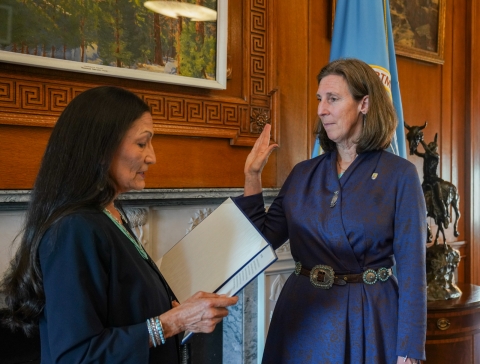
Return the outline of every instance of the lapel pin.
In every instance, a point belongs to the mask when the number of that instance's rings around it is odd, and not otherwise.
[[[371,177],[372,180],[375,180],[377,178],[378,174],[379,173],[373,173]]]

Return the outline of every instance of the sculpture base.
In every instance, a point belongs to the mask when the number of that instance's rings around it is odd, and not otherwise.
[[[447,244],[435,244],[427,248],[426,257],[427,287],[427,298],[429,301],[454,299],[460,297],[462,293],[455,283],[455,276],[454,274],[460,260],[460,255],[458,250],[454,249]]]

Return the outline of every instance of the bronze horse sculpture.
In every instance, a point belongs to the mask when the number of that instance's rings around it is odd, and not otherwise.
[[[438,176],[436,171],[439,163],[440,157],[438,152],[437,133],[433,141],[427,145],[423,139],[423,130],[426,126],[427,122],[422,126],[414,126],[410,127],[407,123],[403,123],[408,131],[407,136],[410,154],[414,154],[424,159],[423,171],[424,175],[424,180],[422,184],[427,210],[427,216],[433,218],[438,228],[434,242],[435,246],[437,244],[440,231],[443,236],[443,241],[446,245],[445,231],[444,230],[448,228],[451,216],[449,211],[451,206],[455,212],[454,233],[455,238],[459,236],[458,227],[458,222],[460,215],[458,208],[459,196],[456,186],[449,182],[444,180]],[[432,234],[428,224],[428,242],[432,241]],[[418,147],[421,143],[425,153],[418,152]]]

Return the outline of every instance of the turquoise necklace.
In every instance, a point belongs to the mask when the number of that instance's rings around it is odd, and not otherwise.
[[[108,209],[104,208],[103,211],[114,223],[124,234],[133,244],[142,257],[143,259],[148,260],[148,256],[143,247],[128,231],[111,213]],[[119,212],[121,217],[123,218],[122,214]]]
[[[338,173],[338,179],[340,179],[343,175],[345,171],[346,170],[342,168],[340,164],[339,160],[337,160],[337,164],[340,170],[340,173]]]
[[[342,168],[339,160],[337,158],[337,164],[340,170],[340,173],[338,173],[338,179],[340,179],[344,174],[346,170],[351,165],[358,155],[357,153],[354,158],[349,164],[349,166],[345,169]]]

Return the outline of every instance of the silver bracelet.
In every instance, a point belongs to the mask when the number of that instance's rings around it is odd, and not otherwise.
[[[155,318],[157,331],[159,332],[160,338],[162,344],[165,344],[165,339],[163,330],[163,326],[160,320],[159,316],[156,316]]]
[[[161,345],[161,340],[160,335],[157,328],[154,318],[150,318],[150,321],[155,340],[158,346]]]
[[[149,319],[146,320],[146,321],[149,334],[149,338],[155,348],[157,346],[155,338],[153,333],[152,330],[151,324]]]

